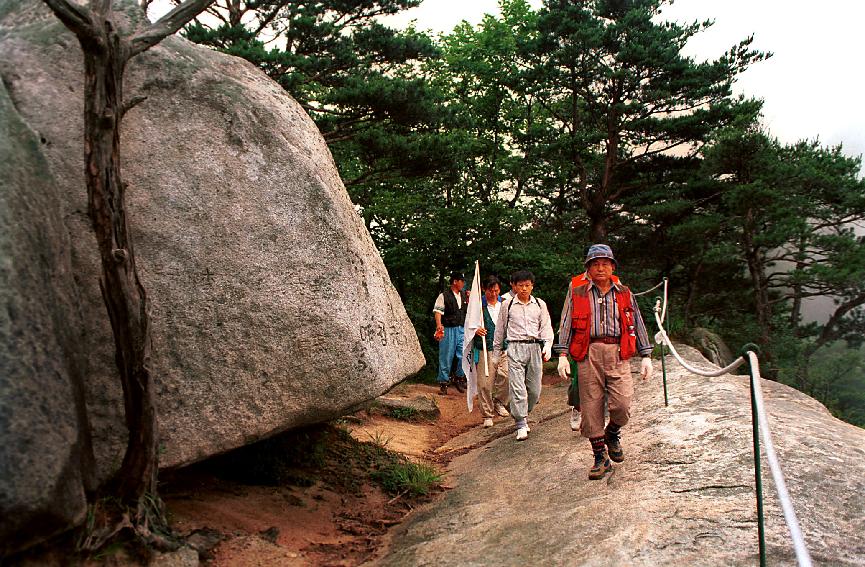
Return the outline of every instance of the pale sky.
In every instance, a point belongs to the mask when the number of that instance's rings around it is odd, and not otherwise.
[[[846,155],[857,156],[865,153],[865,111],[859,108],[865,80],[862,72],[865,53],[865,0],[676,0],[673,5],[664,8],[663,14],[669,19],[685,23],[697,20],[714,19],[714,27],[694,37],[685,52],[699,60],[715,58],[749,34],[755,36],[754,48],[774,53],[773,57],[752,67],[740,76],[735,86],[736,92],[764,99],[764,123],[770,134],[787,143],[816,138],[824,145],[843,144]],[[424,0],[420,6],[383,20],[392,27],[403,28],[415,19],[417,29],[449,33],[462,19],[477,25],[485,13],[498,13],[498,0]],[[151,17],[161,15],[166,0],[157,0],[151,10]],[[534,7],[541,7],[541,0],[529,0]]]

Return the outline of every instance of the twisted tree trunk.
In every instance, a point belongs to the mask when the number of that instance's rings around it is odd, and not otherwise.
[[[120,124],[124,113],[141,100],[125,103],[123,97],[123,73],[130,58],[154,45],[186,23],[207,7],[214,0],[188,0],[155,23],[124,37],[115,23],[111,0],[90,0],[88,8],[66,0],[43,0],[61,21],[77,36],[84,55],[84,135],[85,177],[88,194],[88,212],[98,245],[102,270],[100,286],[111,324],[115,343],[115,357],[124,396],[125,418],[129,433],[124,459],[111,484],[115,493],[125,505],[136,508],[140,514],[145,494],[155,495],[158,466],[157,442],[158,438],[156,405],[149,366],[151,345],[147,295],[137,273],[134,250],[126,217],[125,190],[120,167]]]

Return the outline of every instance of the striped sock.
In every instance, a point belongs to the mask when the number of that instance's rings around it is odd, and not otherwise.
[[[605,452],[605,439],[602,435],[601,437],[597,437],[591,438],[589,440],[591,444],[593,453],[597,454]]]

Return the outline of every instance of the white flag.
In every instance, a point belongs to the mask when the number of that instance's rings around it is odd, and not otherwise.
[[[477,330],[483,327],[482,298],[483,294],[480,283],[479,263],[476,261],[474,274],[464,327],[463,350],[463,359],[462,363],[464,372],[467,378],[467,386],[466,390],[467,400],[467,406],[470,413],[473,409],[473,400],[477,393],[477,366],[474,361],[473,350],[474,337]]]

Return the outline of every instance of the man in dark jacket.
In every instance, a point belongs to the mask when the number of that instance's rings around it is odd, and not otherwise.
[[[433,310],[436,326],[434,338],[439,342],[439,368],[437,378],[441,395],[446,395],[449,379],[450,370],[455,363],[455,383],[458,389],[465,379],[461,361],[463,350],[464,323],[468,306],[468,295],[463,289],[465,285],[465,278],[461,273],[455,272],[450,275],[450,288],[438,296]]]
[[[492,362],[493,340],[502,303],[499,293],[501,285],[497,277],[492,275],[485,278],[483,286],[482,311],[484,326],[478,329],[474,338],[473,355],[477,363],[477,371],[478,391],[484,427],[491,427],[496,414],[503,417],[510,416],[507,407],[510,398],[509,391],[507,361],[507,356],[501,356],[497,364]],[[486,341],[486,357],[484,354],[483,341]],[[506,351],[507,345],[505,340],[502,348]]]

